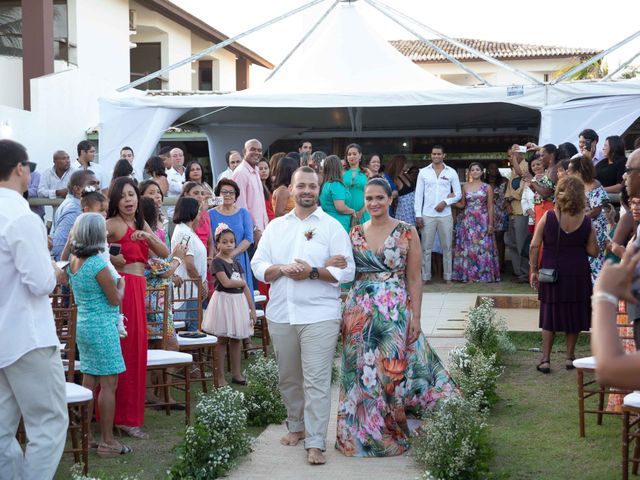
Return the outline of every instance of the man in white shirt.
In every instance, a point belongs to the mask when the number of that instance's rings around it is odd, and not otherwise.
[[[239,152],[234,150],[229,150],[225,155],[225,161],[228,168],[220,174],[218,178],[216,183],[224,178],[228,179],[232,179],[233,172],[241,162],[242,158]]]
[[[167,179],[169,184],[168,197],[179,197],[182,192],[182,187],[185,180],[184,155],[183,151],[179,148],[175,148],[171,150],[170,155],[172,164],[171,168],[167,170]]]
[[[351,243],[344,228],[318,206],[319,187],[317,174],[310,167],[301,167],[293,174],[291,186],[296,205],[291,212],[272,221],[265,230],[251,263],[254,274],[261,281],[271,283],[270,298],[266,312],[279,370],[279,386],[287,411],[287,434],[280,440],[283,445],[295,446],[303,437],[308,461],[312,465],[325,464],[326,437],[330,411],[331,370],[341,318],[340,283],[352,282],[355,272]],[[346,259],[347,268],[325,267],[329,258],[340,255]]]
[[[443,273],[444,279],[447,283],[451,283],[453,222],[451,211],[451,206],[461,199],[461,188],[457,172],[444,164],[445,153],[442,146],[437,145],[432,148],[431,157],[432,163],[419,171],[415,193],[415,204],[416,226],[421,229],[422,237],[423,261],[422,279],[427,284],[431,279],[431,255],[436,233],[438,234],[443,253]]]
[[[72,168],[75,170],[83,169],[92,171],[98,179],[100,184],[100,188],[105,194],[110,184],[111,178],[111,172],[106,172],[104,168],[99,164],[94,162],[96,154],[96,147],[90,142],[85,140],[78,143],[77,148],[78,159],[72,164]]]
[[[45,228],[39,217],[30,211],[27,201],[21,196],[27,189],[30,179],[27,152],[23,146],[10,140],[0,140],[0,219],[0,333],[0,479],[51,479],[55,474],[65,444],[68,421],[64,374],[50,301],[47,295],[55,288],[57,277],[61,278],[65,275],[52,264],[49,255]],[[15,436],[21,416],[23,420],[29,442],[24,454]]]
[[[70,177],[73,171],[68,153],[59,149],[53,155],[53,166],[46,170],[42,174],[38,188],[38,196],[42,198],[47,198],[51,199],[58,198],[65,198],[68,193],[68,185]]]
[[[120,152],[120,158],[127,160],[131,165],[133,169],[135,156],[132,148],[128,146],[123,146]],[[134,168],[131,174],[134,178],[138,178],[137,172],[136,172],[135,168]]]

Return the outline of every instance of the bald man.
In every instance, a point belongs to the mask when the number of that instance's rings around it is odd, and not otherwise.
[[[184,154],[180,148],[174,148],[170,151],[170,155],[172,167],[166,171],[169,185],[168,196],[171,197],[179,197],[182,191],[182,186],[185,181]]]
[[[254,242],[257,244],[268,222],[264,193],[264,188],[261,181],[257,167],[258,163],[262,157],[262,143],[256,139],[251,139],[246,141],[243,150],[243,160],[233,173],[232,178],[238,185],[240,193],[236,201],[237,206],[248,210],[254,222]]]
[[[70,177],[74,170],[71,167],[71,163],[69,153],[58,149],[53,155],[53,166],[45,171],[42,175],[38,188],[38,196],[44,198],[65,198],[68,193],[68,185]]]

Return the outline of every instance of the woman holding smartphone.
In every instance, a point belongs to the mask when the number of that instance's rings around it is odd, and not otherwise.
[[[110,192],[106,226],[109,233],[107,239],[109,243],[117,243],[121,246],[120,256],[112,256],[111,260],[118,272],[125,280],[125,288],[122,303],[122,312],[126,319],[127,336],[121,339],[122,352],[126,369],[119,377],[116,398],[115,423],[117,428],[135,438],[147,438],[147,434],[141,430],[144,420],[144,407],[146,380],[147,344],[147,331],[145,305],[146,283],[144,274],[150,250],[157,256],[166,257],[170,254],[166,246],[151,230],[149,226],[144,220],[140,205],[140,194],[132,178],[123,177],[115,180]]]
[[[177,268],[175,273],[183,279],[195,279],[200,278],[202,282],[202,293],[201,298],[208,298],[207,275],[207,249],[194,230],[194,225],[198,218],[200,210],[200,203],[194,198],[182,196],[178,199],[174,213],[173,220],[175,226],[171,241],[171,248],[174,249],[181,244],[186,248],[186,254],[183,263]],[[175,312],[174,320],[185,320],[188,331],[197,331],[198,327],[197,322],[193,317],[195,313],[195,311]],[[189,300],[185,308],[189,310],[203,307]]]

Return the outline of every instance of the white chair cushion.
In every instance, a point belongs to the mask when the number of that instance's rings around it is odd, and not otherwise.
[[[596,361],[594,356],[589,356],[591,357],[586,357],[573,360],[573,364],[575,368],[588,369],[596,369]]]
[[[258,290],[254,290],[253,295],[254,293],[254,297],[258,295],[260,295],[260,291]]]
[[[260,309],[257,309],[256,312],[256,316],[259,318],[264,317],[265,313],[264,314],[264,310]]]
[[[198,346],[203,345],[201,346],[208,345],[217,344],[217,337],[212,335],[207,334],[206,337],[198,338],[188,338],[182,337],[178,334],[178,346]]]
[[[186,322],[184,321],[174,321],[174,330],[183,329],[186,327]]]
[[[189,363],[193,361],[192,355],[186,353],[180,352],[157,349],[152,349],[147,351],[147,367],[176,364]]]
[[[68,404],[71,403],[84,402],[92,400],[93,396],[92,391],[80,385],[73,383],[66,382],[66,400]]]
[[[640,408],[640,392],[636,391],[634,391],[624,397],[624,405],[627,406],[638,408]]]
[[[267,298],[265,295],[255,295],[254,298],[255,303],[261,303],[266,302]]]

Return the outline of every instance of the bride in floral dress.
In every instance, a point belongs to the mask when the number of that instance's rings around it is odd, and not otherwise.
[[[384,179],[374,178],[367,183],[365,190],[365,205],[371,216],[371,220],[352,229],[351,236],[357,272],[356,279],[347,297],[342,324],[342,363],[338,411],[336,448],[348,456],[387,456],[400,455],[408,449],[410,432],[407,415],[419,417],[422,410],[429,409],[456,392],[456,388],[435,352],[429,346],[420,330],[420,318],[422,294],[420,241],[414,227],[389,217],[388,210],[391,203],[391,188]]]

